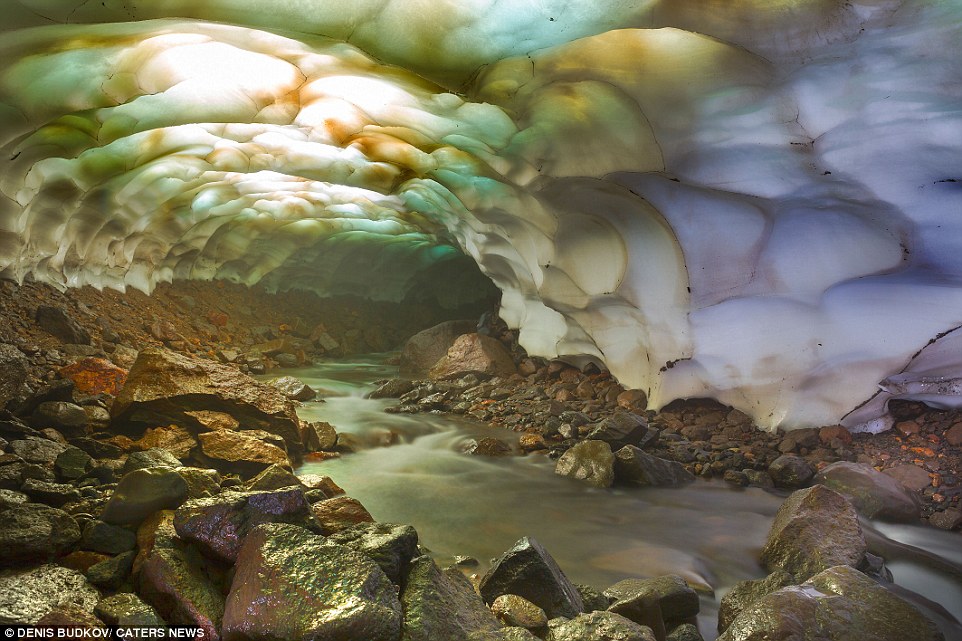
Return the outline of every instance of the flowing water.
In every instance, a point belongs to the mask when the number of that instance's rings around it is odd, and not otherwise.
[[[675,573],[683,576],[703,595],[699,627],[707,641],[716,638],[717,601],[734,582],[767,574],[757,560],[771,521],[783,498],[756,488],[738,489],[718,481],[699,481],[680,489],[633,488],[602,490],[553,474],[553,462],[541,455],[492,459],[460,453],[469,439],[486,435],[509,440],[519,435],[452,416],[387,414],[383,410],[395,401],[365,399],[375,380],[396,375],[387,355],[375,355],[288,372],[323,392],[326,401],[305,403],[298,412],[303,419],[329,421],[341,432],[352,434],[364,450],[335,459],[306,463],[298,472],[326,474],[366,506],[377,520],[415,525],[422,543],[442,564],[461,554],[479,559],[481,574],[491,561],[524,536],[538,538],[572,580],[602,589],[621,579]],[[873,535],[886,548],[897,583],[930,599],[929,611],[946,610],[942,618],[962,617],[962,581],[945,562],[962,565],[962,537],[930,528],[885,525]],[[935,553],[920,559],[915,548],[892,542],[897,540]],[[953,639],[959,629],[943,621]]]

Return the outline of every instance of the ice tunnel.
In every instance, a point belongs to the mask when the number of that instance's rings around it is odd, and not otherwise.
[[[355,2],[228,0],[13,0],[5,6],[0,56],[0,276],[57,284],[145,289],[170,279],[214,279],[401,300],[429,281],[454,302],[480,294],[486,276],[501,291],[501,313],[530,354],[604,364],[624,385],[645,390],[653,410],[679,397],[712,397],[747,412],[767,429],[833,424],[876,431],[887,427],[886,402],[893,397],[921,399],[940,407],[962,403],[962,238],[962,0],[514,0],[359,0]]]

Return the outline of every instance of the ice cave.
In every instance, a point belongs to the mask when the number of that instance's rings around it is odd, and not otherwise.
[[[474,266],[501,291],[500,313],[530,354],[606,366],[625,386],[645,390],[652,410],[680,398],[711,397],[746,412],[767,429],[843,424],[853,430],[879,431],[890,425],[885,405],[890,398],[915,398],[941,408],[962,406],[962,226],[962,5],[959,0],[513,0],[357,0],[353,2],[225,0],[12,0],[4,4],[0,52],[0,276],[57,285],[148,290],[171,279],[216,279],[396,301],[430,278],[455,301],[484,288]]]

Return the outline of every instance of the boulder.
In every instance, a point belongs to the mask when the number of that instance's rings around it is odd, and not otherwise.
[[[615,452],[614,469],[615,480],[620,483],[644,486],[678,486],[694,481],[694,477],[681,463],[664,459],[650,455],[632,445],[626,445]]]
[[[84,526],[80,544],[81,549],[113,555],[119,554],[133,550],[136,546],[136,535],[130,530],[94,519],[88,521]]]
[[[32,501],[56,507],[61,507],[67,503],[78,501],[81,497],[80,491],[73,485],[33,479],[26,479],[21,487],[21,491],[29,496]]]
[[[945,510],[933,513],[928,520],[930,524],[937,528],[950,531],[962,527],[962,510],[955,508],[947,508]]]
[[[860,513],[869,518],[909,522],[916,522],[920,517],[920,503],[917,497],[902,484],[890,476],[882,473],[867,465],[841,461],[826,467],[816,475],[814,482],[824,485],[846,497]]]
[[[331,534],[326,538],[329,542],[345,546],[360,552],[378,564],[392,582],[399,585],[412,558],[418,554],[418,534],[412,526],[374,522],[376,523],[360,523]]]
[[[244,429],[262,430],[283,437],[290,453],[299,454],[301,450],[299,422],[295,412],[295,404],[275,388],[258,382],[233,367],[201,359],[194,359],[162,348],[148,348],[141,351],[129,374],[125,385],[111,407],[114,425],[123,426],[131,423],[151,426],[171,424],[193,425],[200,429],[204,426],[189,412],[200,410],[223,412],[235,418]]]
[[[700,606],[698,595],[683,578],[677,575],[665,575],[649,579],[627,579],[610,586],[604,593],[611,602],[608,610],[649,627],[657,633],[697,616]],[[661,621],[651,621],[649,614],[657,611]]]
[[[171,468],[158,467],[136,470],[123,476],[104,508],[100,517],[103,521],[114,524],[137,524],[155,512],[178,507],[187,498],[188,488],[183,478]]]
[[[142,524],[138,532],[138,554],[133,569],[140,596],[169,624],[201,627],[207,640],[218,641],[224,610],[224,598],[221,586],[221,572],[195,549],[179,540],[173,526],[173,512],[165,511],[156,514]]]
[[[211,469],[192,467],[179,467],[174,469],[184,480],[187,485],[188,490],[187,495],[187,499],[196,499],[211,496],[220,492],[221,488],[222,477],[217,470]]]
[[[855,509],[838,493],[821,485],[816,485],[806,489],[796,491],[785,500],[777,512],[762,552],[761,559],[770,572],[782,570],[792,575],[798,581],[802,581],[828,568],[840,565],[858,566],[865,556],[866,546]]]
[[[299,401],[308,401],[313,400],[316,396],[316,391],[302,381],[292,376],[284,376],[269,381],[269,384],[278,390],[289,399]]]
[[[57,474],[61,479],[69,481],[74,481],[82,477],[94,467],[94,460],[84,451],[74,446],[67,446],[57,457],[54,462],[54,468]]]
[[[187,459],[198,445],[197,441],[186,428],[176,425],[171,425],[147,429],[142,437],[132,444],[139,450],[149,450],[155,448],[164,449],[178,459]]]
[[[426,556],[422,556],[412,561],[401,597],[404,616],[402,637],[404,641],[429,641],[462,639],[476,641],[494,641],[501,625],[496,617],[485,605],[468,580],[457,571],[442,572],[432,559]]]
[[[344,490],[335,483],[329,476],[314,474],[303,474],[298,477],[300,481],[307,489],[314,490],[320,490],[329,498],[344,494]]]
[[[3,375],[0,379],[0,410],[13,399],[18,397],[27,378],[28,372],[28,361],[26,357],[19,349],[12,345],[0,342],[0,371]]]
[[[81,537],[80,529],[72,516],[58,509],[38,504],[25,504],[4,510],[0,524],[0,565],[7,566],[54,559],[72,549]]]
[[[351,639],[370,641],[399,641],[401,628],[401,608],[395,587],[375,563],[354,550],[327,542],[303,528],[286,524],[261,524],[250,533],[240,550],[224,614],[222,632],[224,641],[255,639],[311,639],[315,641],[344,641]]]
[[[769,466],[768,471],[776,487],[791,489],[796,489],[807,486],[815,474],[814,468],[803,458],[788,453],[775,459]]]
[[[128,372],[124,369],[105,359],[93,357],[87,357],[60,369],[60,375],[64,378],[72,381],[77,391],[83,394],[94,396],[100,394],[107,394],[115,397],[125,384]]]
[[[152,448],[147,450],[131,452],[128,456],[121,473],[125,475],[136,470],[161,467],[176,468],[182,465],[180,460],[171,453],[161,448]]]
[[[603,611],[596,611],[586,614],[582,614],[570,620],[560,618],[549,621],[546,641],[657,641],[650,628],[638,624],[615,613]]]
[[[607,442],[614,450],[626,445],[639,445],[643,444],[648,433],[647,421],[644,417],[634,413],[625,411],[616,411],[610,416],[603,419],[592,429],[587,438]]]
[[[90,334],[59,307],[40,305],[36,311],[35,320],[39,327],[64,343],[89,345],[91,341]]]
[[[499,595],[514,594],[522,597],[542,608],[548,617],[574,617],[583,612],[584,608],[581,596],[545,549],[534,538],[524,537],[498,558],[480,581],[479,590],[485,602],[490,605]]]
[[[546,627],[548,620],[544,610],[520,596],[508,594],[497,597],[491,605],[491,610],[499,619],[503,623],[508,626],[514,626],[534,630]]]
[[[29,501],[29,497],[21,492],[7,489],[0,489],[0,511],[2,511],[25,504]]]
[[[118,590],[128,581],[136,553],[132,550],[110,558],[93,565],[87,570],[86,575],[89,582],[99,587],[109,590]]]
[[[476,331],[477,324],[473,321],[467,320],[454,320],[445,322],[420,332],[408,339],[401,351],[399,362],[399,372],[402,377],[419,378],[425,376],[432,367],[443,357],[459,336]]]
[[[120,593],[101,599],[96,606],[94,612],[105,624],[123,627],[166,627],[166,624],[153,607],[147,604],[136,595],[132,593]]]
[[[267,468],[259,474],[247,482],[246,487],[247,491],[267,491],[276,490],[289,487],[305,487],[298,477],[286,467],[275,464]]]
[[[92,612],[100,596],[96,588],[89,584],[82,573],[56,565],[49,564],[26,570],[9,570],[0,574],[0,624],[34,625],[45,615],[53,609],[68,605],[75,605],[87,612]]]
[[[429,379],[436,380],[462,376],[469,373],[481,374],[491,376],[509,376],[517,372],[512,358],[506,347],[496,339],[476,333],[459,336],[440,360],[432,366],[428,373]]]
[[[777,570],[763,579],[739,581],[720,599],[718,619],[718,633],[724,632],[743,610],[759,599],[781,588],[792,585],[793,577],[785,571]]]
[[[27,437],[26,439],[10,441],[7,448],[9,452],[18,456],[26,462],[44,465],[52,465],[60,455],[66,450],[66,446],[51,440],[45,438],[33,437]]]
[[[337,444],[338,438],[338,434],[335,428],[329,423],[322,421],[315,422],[303,422],[301,431],[302,437],[302,441],[306,450],[310,452],[327,451],[333,451]]]
[[[928,472],[920,466],[912,464],[903,464],[884,470],[883,473],[891,477],[902,484],[911,491],[921,491],[931,485],[931,478]]]
[[[666,635],[666,641],[704,641],[704,640],[699,631],[697,625],[690,623],[686,623],[677,626]]]
[[[555,469],[556,474],[584,481],[597,487],[610,487],[614,479],[614,464],[615,458],[608,443],[598,440],[587,440],[578,443],[569,449],[558,459]]]
[[[266,492],[249,492],[225,491],[214,496],[187,501],[175,511],[174,527],[181,539],[195,545],[208,556],[230,563],[234,562],[246,538],[253,529],[263,523],[284,523],[297,525],[319,533],[321,527],[316,520],[302,488],[296,487]]]
[[[750,641],[766,639],[814,639],[828,641],[944,641],[944,637],[935,625],[912,605],[858,571],[848,566],[837,566],[821,572],[802,585],[785,587],[760,598],[741,611],[718,641]]]
[[[320,524],[324,534],[329,535],[361,523],[375,522],[373,517],[356,498],[344,496],[339,496],[316,502],[312,506],[312,511]]]
[[[271,435],[260,430],[248,430],[238,432],[222,431],[203,433],[199,435],[201,453],[216,467],[224,471],[237,473],[245,477],[254,476],[272,465],[291,466],[286,452],[276,444],[269,442]]]
[[[93,614],[85,610],[80,605],[69,603],[55,607],[37,621],[37,627],[80,628],[102,628],[105,623]]]
[[[467,454],[478,456],[497,457],[510,455],[512,452],[511,446],[497,438],[489,437],[485,437],[478,439],[471,439],[464,446],[463,451]]]

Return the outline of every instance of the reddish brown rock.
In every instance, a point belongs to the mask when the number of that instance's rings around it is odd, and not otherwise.
[[[953,425],[946,431],[944,437],[946,442],[950,445],[956,447],[962,445],[962,422]]]
[[[474,321],[460,320],[462,321],[448,321],[417,333],[405,343],[400,356],[400,375],[407,377],[419,377],[425,375],[446,353],[458,337],[476,330],[476,325]]]
[[[345,496],[341,496],[316,502],[312,506],[312,511],[320,524],[325,534],[329,534],[340,531],[359,523],[374,522],[373,517],[357,499]]]
[[[203,433],[198,436],[202,453],[219,469],[237,473],[247,477],[252,476],[275,464],[286,466],[290,465],[287,455],[284,450],[269,441],[271,434],[258,430],[234,431],[219,431]]]
[[[516,373],[514,363],[507,349],[498,340],[479,334],[466,334],[457,338],[445,354],[431,369],[428,374],[429,378],[436,380],[471,373],[478,373],[494,376],[509,376]]]
[[[126,382],[128,371],[102,358],[88,357],[60,369],[61,376],[74,382],[75,388],[78,392],[89,395],[106,394],[116,396]]]
[[[919,491],[931,485],[931,479],[928,472],[919,466],[912,464],[903,464],[882,471],[901,483],[910,490]]]

